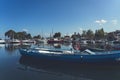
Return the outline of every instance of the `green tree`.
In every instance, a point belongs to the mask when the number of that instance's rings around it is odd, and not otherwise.
[[[32,38],[37,39],[41,39],[41,36],[39,35],[35,36]]]
[[[97,29],[95,32],[95,39],[98,40],[99,38],[99,34]]]
[[[60,38],[61,37],[61,33],[60,32],[56,32],[58,33],[55,33],[53,37],[56,38]]]
[[[27,39],[32,39],[32,38],[31,34],[27,33],[24,31],[22,32],[18,32],[16,35],[16,39],[24,40]]]
[[[89,29],[86,33],[87,40],[88,39],[93,39],[94,38],[94,34],[92,30]]]
[[[22,40],[26,39],[25,36],[26,35],[22,32],[17,32],[15,38],[16,36],[16,39]]]
[[[82,35],[82,37],[86,37],[87,33],[86,30],[83,30]]]
[[[5,32],[5,37],[7,37],[11,39],[14,39],[15,37],[16,32],[13,30],[7,30],[9,31]]]
[[[32,38],[31,34],[27,34],[26,37],[28,39],[32,39]]]
[[[16,32],[13,30],[7,30],[9,31],[5,32],[5,37],[7,37],[11,39],[16,39],[23,40],[28,39],[32,39],[32,38],[31,34],[24,31],[22,32]]]
[[[104,39],[105,37],[105,33],[103,29],[104,28],[97,30],[95,32],[95,39],[99,40],[100,39]]]

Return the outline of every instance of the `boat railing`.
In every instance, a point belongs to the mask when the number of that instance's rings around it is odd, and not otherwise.
[[[66,50],[59,49],[61,50],[56,49],[52,49],[42,48],[28,48],[30,49],[25,48],[27,49],[22,49],[27,52],[32,52],[45,53],[59,54],[73,54],[77,55],[81,54],[92,55],[105,53],[106,54],[110,54],[111,52],[112,51],[107,52],[109,51],[105,52],[94,52],[88,49],[86,49],[83,51],[70,49]]]

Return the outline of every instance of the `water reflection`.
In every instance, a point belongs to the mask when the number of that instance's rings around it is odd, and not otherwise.
[[[0,44],[0,48],[4,47],[5,51],[7,51],[7,53],[11,53],[11,54],[18,50],[18,49],[23,48],[28,48],[37,47],[41,47],[52,48],[59,49],[63,48],[63,49],[68,47],[70,45],[65,46],[62,44],[41,44],[43,43],[39,44],[30,44],[26,43],[22,44],[17,43],[15,44]]]
[[[61,48],[61,44],[53,44],[53,47],[57,49],[60,49]]]
[[[5,45],[6,44],[0,44],[0,48],[3,48]]]
[[[75,50],[76,49],[81,51],[85,51],[83,50],[88,49],[95,52],[96,51],[104,51],[115,50],[119,50],[120,49],[120,45],[111,46],[111,45],[96,44],[89,44],[83,45],[81,44],[76,46],[76,44],[69,43],[59,44],[29,44],[27,43],[21,44],[17,43],[19,44],[0,44],[0,48],[4,47],[5,48],[5,52],[6,50],[7,52],[12,54],[13,53],[20,48],[24,48],[39,47],[51,48],[58,49],[66,49],[71,50],[71,49]]]
[[[3,44],[1,45],[0,46],[0,53],[2,53],[0,59],[0,69],[1,73],[0,76],[0,80],[9,80],[7,79],[16,80],[36,80],[34,79],[39,80],[120,80],[120,65],[111,64],[109,65],[103,65],[105,64],[97,65],[88,65],[86,64],[82,65],[74,63],[70,63],[54,61],[44,60],[38,59],[40,60],[33,58],[29,57],[25,57],[21,56],[14,51],[16,51],[20,48],[31,48],[32,46],[36,46],[38,45],[29,44],[20,45],[14,44]],[[70,45],[68,45],[60,44],[61,48],[67,48],[72,46]],[[43,47],[44,46],[50,47],[50,45],[49,44],[43,45],[45,44],[39,44],[39,46]],[[8,56],[10,53],[16,56]],[[86,46],[85,44],[86,47],[91,46],[97,46],[95,45],[90,45]],[[52,47],[54,46],[52,45],[51,45]],[[100,47],[99,45],[98,48]],[[18,63],[20,64],[17,64]]]
[[[8,53],[13,53],[20,48],[30,48],[31,46],[32,45],[27,45],[15,44],[5,44],[5,51],[10,52]]]
[[[68,76],[68,75],[72,77],[74,77],[78,79],[89,80],[111,80],[119,78],[120,74],[120,65],[97,65],[93,64],[95,65],[91,64],[93,65],[88,64],[90,65],[86,64],[70,63],[66,62],[52,61],[40,59],[39,60],[32,57],[29,57],[21,56],[20,61],[19,59],[19,63],[23,66],[18,69],[26,70],[30,70],[35,71],[42,73],[41,72],[52,74],[55,75]],[[110,77],[111,76],[113,77]]]

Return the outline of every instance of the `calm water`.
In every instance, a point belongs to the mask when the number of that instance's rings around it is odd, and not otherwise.
[[[34,80],[120,80],[120,65],[93,65],[95,66],[87,65],[77,65],[64,63],[52,61],[43,60],[39,60],[39,61],[32,58],[24,57],[21,56],[18,50],[21,46],[13,45],[1,45],[0,43],[0,80]]]

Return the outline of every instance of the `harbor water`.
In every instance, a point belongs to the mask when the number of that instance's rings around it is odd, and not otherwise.
[[[19,52],[19,48],[24,47],[24,46],[9,44],[11,45],[0,44],[0,80],[120,80],[120,65],[106,65],[100,64],[102,65],[79,65],[79,64],[77,65],[65,63],[54,61],[44,60],[40,60],[38,61],[32,58],[25,57],[21,56]],[[66,48],[70,47],[68,45],[64,46],[64,45],[60,47]],[[25,45],[25,46],[29,47],[32,45]],[[46,47],[51,47],[48,45],[46,45]],[[32,46],[34,46],[33,44]],[[38,46],[37,44],[36,46]]]

